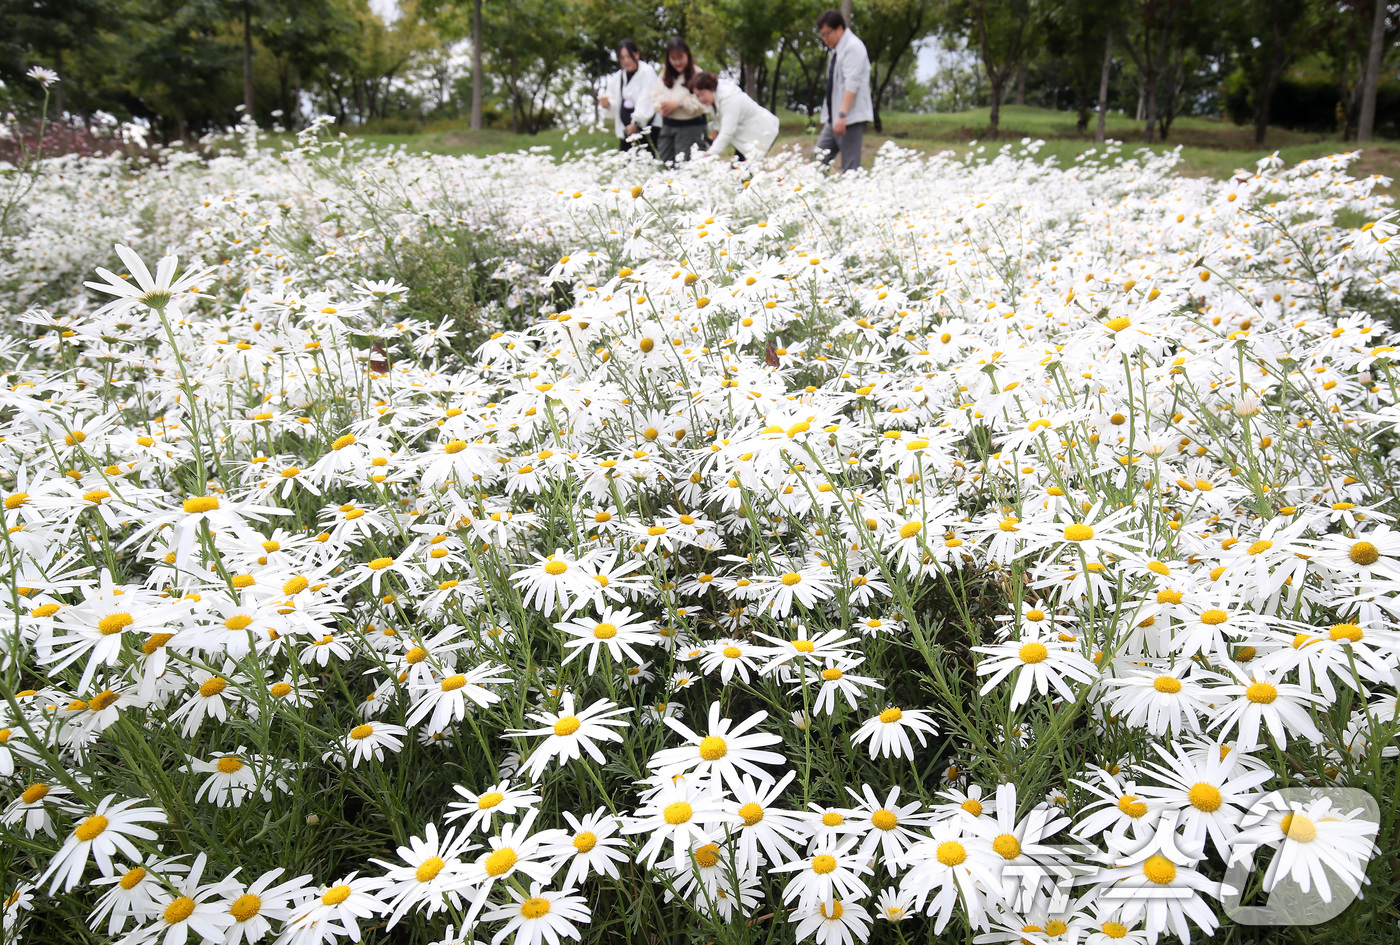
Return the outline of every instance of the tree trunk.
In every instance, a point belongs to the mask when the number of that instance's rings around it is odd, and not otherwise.
[[[1265,142],[1273,97],[1281,70],[1271,69],[1263,88],[1257,94],[1254,121],[1254,141],[1256,145],[1261,145]]]
[[[1357,141],[1367,142],[1373,139],[1378,88],[1384,55],[1387,0],[1374,0],[1374,13],[1368,51],[1367,68],[1365,73],[1357,135]]]
[[[1018,66],[1017,73],[1015,91],[1015,105],[1022,106],[1026,105],[1026,88],[1028,68],[1028,63],[1023,59]]]
[[[1101,72],[1098,102],[1098,109],[1096,135],[1096,142],[1103,143],[1106,139],[1106,115],[1112,59],[1113,45],[1113,29],[1111,24],[1107,32],[1104,60]]]
[[[786,49],[786,42],[779,45],[778,55],[775,64],[771,82],[769,110],[776,115],[778,111],[778,99],[782,64]]]
[[[244,28],[243,43],[243,82],[244,114],[252,119],[254,111],[253,52],[253,43],[251,27],[251,6],[245,2],[243,10],[243,24]]]
[[[748,61],[742,61],[740,67],[743,92],[755,101],[759,101],[758,89],[757,85],[758,69],[755,63]]]
[[[482,23],[482,0],[474,0],[473,7],[472,40],[473,49],[472,54],[472,95],[470,125],[470,130],[477,131],[482,130],[483,116],[483,88]]]
[[[1000,77],[994,77],[989,74],[991,82],[991,102],[988,132],[987,136],[991,139],[997,139],[999,131],[999,115],[1005,80],[1004,76]]]
[[[1148,77],[1144,77],[1145,95],[1145,119],[1144,142],[1151,144],[1154,140],[1157,118],[1157,83],[1155,75]]]

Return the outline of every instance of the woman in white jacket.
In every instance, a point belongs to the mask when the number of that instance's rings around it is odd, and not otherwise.
[[[624,39],[617,45],[616,53],[620,69],[605,81],[603,93],[599,98],[599,104],[613,121],[620,144],[620,149],[625,151],[642,145],[655,153],[648,137],[635,140],[628,140],[644,129],[650,116],[652,89],[657,80],[655,69],[641,58],[638,45],[632,39]],[[638,121],[634,115],[635,111],[642,111],[644,120]]]
[[[757,159],[763,157],[773,145],[779,131],[779,119],[752,99],[738,87],[727,83],[722,89],[715,74],[703,71],[693,82],[695,96],[704,104],[713,108],[717,118],[718,130],[708,149],[709,154],[718,155],[728,146],[733,145],[737,160],[744,161],[748,156]]]

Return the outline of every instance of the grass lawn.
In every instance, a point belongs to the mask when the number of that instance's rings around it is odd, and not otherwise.
[[[1080,153],[1096,146],[1092,135],[1078,135],[1075,114],[1025,106],[1004,106],[1001,110],[999,139],[995,142],[985,138],[990,109],[934,114],[893,113],[885,115],[882,134],[867,132],[865,143],[867,158],[888,139],[917,150],[968,152],[976,142],[989,148],[1017,146],[1023,137],[1045,139],[1040,159],[1057,158],[1062,165],[1073,161]],[[1167,143],[1141,144],[1142,125],[1122,114],[1109,114],[1106,124],[1108,137],[1124,142],[1130,154],[1144,146],[1158,152],[1182,146],[1181,174],[1223,179],[1239,169],[1252,170],[1256,162],[1276,150],[1290,164],[1336,152],[1356,149],[1360,146],[1329,136],[1270,128],[1264,147],[1255,146],[1251,126],[1237,126],[1225,119],[1184,117],[1173,123]],[[472,132],[458,125],[448,125],[418,134],[364,134],[355,136],[380,145],[402,145],[419,152],[483,155],[538,147],[558,156],[584,148],[613,148],[616,142],[611,134],[592,132],[566,137],[555,129],[531,136],[495,129]],[[1351,167],[1353,175],[1377,174],[1400,181],[1400,142],[1382,141],[1365,145],[1361,159]],[[805,116],[784,111],[778,148],[799,144],[809,150],[816,141],[816,130],[807,128]],[[1395,196],[1400,190],[1392,183],[1385,191]]]

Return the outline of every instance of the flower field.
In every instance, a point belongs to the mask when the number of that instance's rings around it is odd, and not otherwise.
[[[1221,183],[1173,176],[1171,156],[1132,158],[1113,145],[1069,168],[1035,162],[1033,151],[960,159],[884,149],[872,170],[838,179],[787,154],[744,172],[715,161],[668,172],[624,155],[449,157],[361,149],[311,133],[272,148],[246,136],[224,153],[52,159],[11,196],[0,256],[0,453],[5,527],[0,707],[0,942],[246,943],[754,943],[1291,941],[1290,931],[1228,917],[1292,884],[1338,909],[1307,941],[1385,942],[1398,934],[1400,513],[1394,212],[1339,156],[1286,169],[1275,160]],[[430,319],[407,261],[489,238],[491,295],[471,314]],[[1336,801],[1341,787],[1370,794],[1371,808]]]

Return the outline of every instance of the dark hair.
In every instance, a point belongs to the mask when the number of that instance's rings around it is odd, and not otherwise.
[[[700,71],[691,82],[690,87],[692,92],[697,92],[705,90],[713,91],[717,90],[718,83],[718,79],[716,75],[707,71]]]
[[[627,38],[618,42],[615,51],[619,54],[625,50],[633,57],[634,61],[640,62],[641,58],[640,49],[637,43],[633,39]]]
[[[836,9],[828,9],[821,13],[816,21],[818,30],[824,26],[833,29],[839,28],[844,29],[846,25],[844,17],[840,11]]]
[[[668,88],[672,88],[677,78],[681,78],[684,85],[688,88],[698,72],[693,59],[693,55],[689,46],[682,37],[674,37],[666,44],[663,57],[665,64],[663,74],[664,85]],[[683,73],[677,71],[671,66],[670,57],[671,52],[685,52],[687,59],[687,65]]]

